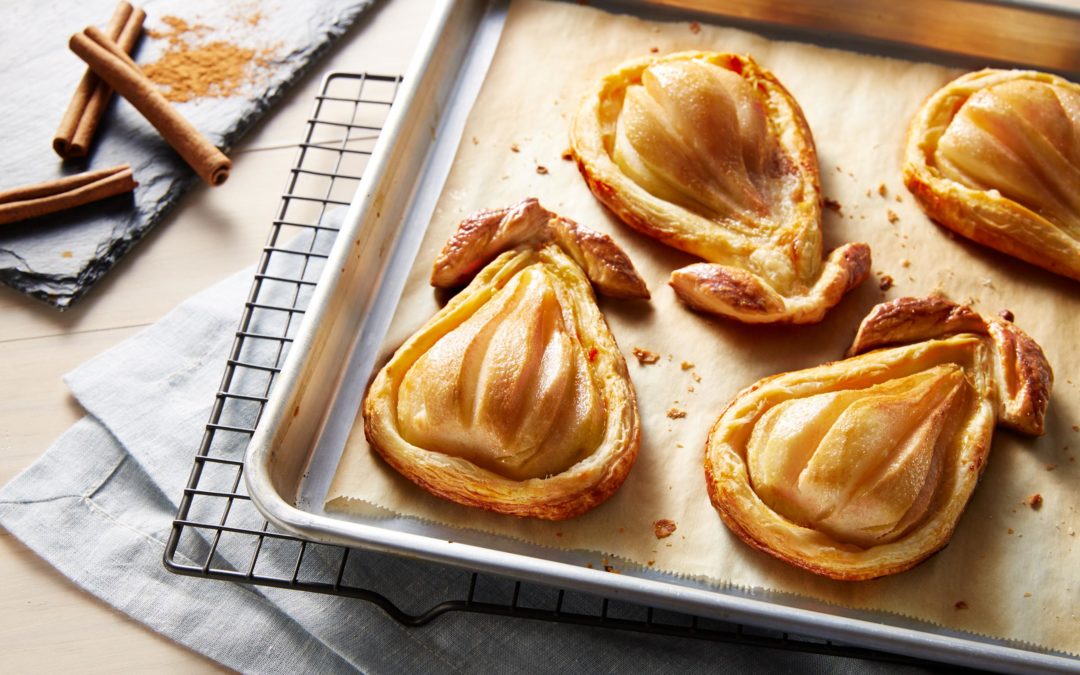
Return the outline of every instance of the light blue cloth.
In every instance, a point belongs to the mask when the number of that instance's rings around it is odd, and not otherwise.
[[[421,628],[404,628],[371,603],[360,600],[173,575],[162,567],[163,548],[215,396],[252,275],[250,268],[185,301],[158,323],[79,367],[65,378],[68,386],[89,414],[61,436],[39,461],[0,490],[0,523],[77,585],[156,631],[231,668],[246,672],[598,672],[713,672],[723,670],[766,672],[866,672],[867,662],[593,628],[452,612]],[[381,591],[412,611],[426,609],[436,599],[460,599],[465,587],[462,571],[371,552],[353,552],[363,563],[363,577],[345,580]],[[217,553],[235,567],[245,570],[252,551],[223,541]],[[265,547],[258,563],[289,570],[295,554]],[[880,672],[916,672],[903,667],[869,664]],[[260,520],[237,505],[238,519]],[[328,566],[333,562],[315,558],[311,564]]]

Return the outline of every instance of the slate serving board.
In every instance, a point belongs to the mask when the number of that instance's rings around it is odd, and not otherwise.
[[[0,227],[0,282],[61,309],[71,306],[162,218],[198,178],[131,104],[115,96],[101,123],[89,159],[63,163],[51,148],[52,137],[86,66],[66,48],[69,36],[91,24],[103,27],[115,8],[114,0],[85,0],[78,3],[7,3],[3,10],[4,35],[0,43],[0,114],[5,130],[0,153],[0,190],[124,163],[131,164],[139,185],[133,193],[72,210]],[[145,29],[168,30],[161,20],[168,15],[210,28],[194,44],[220,39],[270,55],[268,66],[259,70],[259,77],[229,98],[204,98],[176,104],[178,110],[216,145],[227,151],[334,40],[341,36],[373,0],[307,0],[303,2],[256,0],[234,3],[211,0],[151,0],[138,4],[148,13]],[[155,62],[167,48],[167,41],[143,35],[133,55],[140,64]]]

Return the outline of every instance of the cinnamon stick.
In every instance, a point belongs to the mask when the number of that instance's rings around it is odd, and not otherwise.
[[[99,29],[90,26],[84,32],[73,35],[69,43],[71,50],[89,65],[96,74],[144,115],[162,136],[195,171],[203,180],[212,185],[220,185],[227,180],[232,162],[180,114],[173,107],[127,55]]]
[[[112,96],[113,89],[88,68],[75,92],[53,139],[53,148],[64,160],[86,157],[99,123]],[[131,52],[140,35],[146,14],[142,9],[132,7],[128,2],[121,0],[113,14],[105,32],[126,53]]]
[[[130,166],[125,164],[116,167],[83,173],[28,186],[15,188],[0,192],[0,225],[19,221],[71,208],[131,191],[137,186]]]

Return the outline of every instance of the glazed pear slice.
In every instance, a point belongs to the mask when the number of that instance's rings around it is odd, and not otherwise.
[[[637,455],[640,435],[636,397],[622,356],[595,301],[592,286],[615,297],[648,299],[648,292],[626,255],[608,238],[543,209],[535,200],[526,200],[512,208],[481,212],[463,221],[435,262],[432,284],[452,288],[476,277],[398,350],[372,381],[362,409],[369,444],[397,471],[431,493],[454,502],[506,514],[556,520],[578,516],[609,498],[625,479]]]
[[[947,227],[978,242],[1060,274],[1080,280],[1080,86],[1059,77],[1032,71],[985,70],[960,77],[931,96],[912,122],[904,166],[905,182],[928,215]]]
[[[843,580],[869,579],[908,570],[947,544],[985,466],[995,425],[1001,424],[1031,435],[1041,435],[1053,380],[1052,371],[1039,345],[1008,320],[987,318],[941,297],[904,298],[877,306],[863,322],[848,359],[763,379],[736,396],[712,427],[706,445],[705,470],[709,494],[724,523],[745,542],[784,561],[822,575]]]
[[[869,248],[861,243],[844,245],[823,258],[820,181],[814,143],[800,107],[778,80],[748,57],[710,52],[684,52],[632,61],[612,71],[584,101],[571,129],[571,145],[581,172],[594,195],[628,225],[668,245],[707,260],[673,272],[670,283],[680,298],[693,308],[750,323],[815,323],[853,287],[866,279],[870,264]]]
[[[961,413],[971,393],[960,367],[952,363],[862,389],[825,393],[784,402],[769,410],[756,425],[746,449],[750,481],[763,501],[777,512],[795,522],[818,529],[836,539],[866,547],[889,542],[905,534],[907,528],[923,519],[935,493],[945,452],[956,431],[950,427]]]

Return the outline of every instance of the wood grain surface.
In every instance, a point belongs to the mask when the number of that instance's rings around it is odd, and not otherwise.
[[[35,461],[83,412],[60,379],[64,373],[161,318],[185,298],[258,260],[273,218],[323,75],[332,71],[362,71],[393,75],[405,72],[434,0],[395,0],[377,3],[232,153],[234,165],[230,181],[220,188],[199,187],[80,303],[65,314],[6,288],[0,288],[0,481],[4,483]],[[222,667],[161,637],[79,589],[4,530],[0,528],[0,573],[5,589],[0,596],[0,647],[6,672],[214,672]],[[51,152],[48,139],[43,139],[41,152]]]

